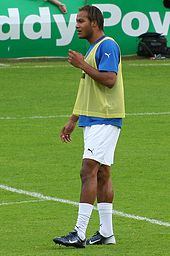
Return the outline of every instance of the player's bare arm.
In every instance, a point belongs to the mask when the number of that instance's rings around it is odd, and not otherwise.
[[[56,5],[57,6],[58,6],[62,13],[66,14],[67,12],[67,8],[65,4],[57,0],[45,0],[43,1],[48,1]]]
[[[68,59],[69,63],[73,65],[74,67],[82,69],[84,72],[88,74],[91,78],[105,86],[109,88],[112,88],[114,85],[116,81],[117,76],[116,73],[112,72],[101,72],[91,66],[86,62],[85,63],[83,55],[75,51],[71,50],[69,50],[69,54]]]
[[[67,142],[71,142],[71,134],[74,130],[76,126],[76,124],[78,120],[78,116],[74,115],[72,115],[69,120],[67,124],[65,124],[61,131],[60,135],[61,141],[67,143]]]

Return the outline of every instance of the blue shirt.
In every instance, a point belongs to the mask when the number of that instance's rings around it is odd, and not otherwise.
[[[120,51],[118,45],[113,41],[108,39],[102,42],[97,49],[95,58],[96,58],[97,69],[102,72],[113,72],[117,73],[118,71],[118,67],[120,59]],[[99,124],[113,125],[121,128],[122,126],[122,118],[103,118],[88,116],[81,116],[80,114],[79,119],[79,126],[82,127],[94,125]],[[97,43],[105,37],[104,35],[103,37],[98,40],[93,44],[90,46],[87,52],[86,57],[87,57],[90,52],[96,44]]]

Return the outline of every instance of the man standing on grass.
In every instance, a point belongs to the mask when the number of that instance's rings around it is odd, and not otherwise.
[[[60,237],[56,237],[52,240],[57,244],[61,244],[67,246],[73,246],[78,248],[82,248],[86,245],[107,244],[115,244],[116,242],[113,230],[112,219],[112,207],[113,195],[111,173],[111,163],[113,165],[114,153],[122,124],[122,120],[125,116],[124,103],[124,94],[121,67],[121,59],[119,46],[113,39],[104,35],[103,29],[104,19],[102,13],[97,7],[88,5],[79,9],[79,12],[76,19],[76,28],[80,39],[87,39],[90,45],[85,58],[78,52],[70,50],[68,60],[73,66],[82,70],[82,75],[74,108],[73,113],[68,122],[63,128],[60,135],[63,142],[70,142],[72,133],[79,119],[79,126],[84,128],[84,150],[81,173],[80,172],[82,184],[77,222],[72,232],[65,236]],[[99,229],[90,239],[86,240],[86,231],[96,198],[100,221],[100,225]]]

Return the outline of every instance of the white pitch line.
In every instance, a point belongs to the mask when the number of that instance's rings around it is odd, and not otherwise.
[[[21,189],[17,189],[3,184],[0,184],[0,188],[4,190],[19,194],[22,194],[33,197],[38,198],[42,200],[52,201],[64,203],[69,204],[76,206],[80,205],[78,204],[80,203],[69,200],[66,200],[54,197],[48,196],[46,196],[40,193],[27,191]],[[113,214],[119,216],[128,218],[137,220],[144,221],[154,224],[162,226],[170,227],[170,223],[168,222],[164,222],[159,220],[147,218],[147,217],[138,216],[130,214],[125,213],[120,211],[113,210]]]
[[[31,66],[26,66],[22,65],[24,66],[16,65],[6,65],[0,64],[0,69],[8,69],[6,68],[15,69],[37,69],[37,68],[39,69],[43,68],[41,69],[46,68],[60,68],[62,67],[67,68],[67,67],[71,68],[72,67],[68,65],[70,64],[64,64],[50,65],[51,64],[47,65],[41,65],[43,66],[39,65]]]
[[[72,66],[67,63],[63,64],[61,63],[57,63],[57,61],[55,66],[55,64],[43,65],[22,65],[10,64],[6,64],[0,63],[0,68],[21,69],[26,69],[43,68],[53,68],[64,67],[68,68],[66,67],[72,68]],[[156,62],[158,63],[129,63],[128,66],[140,67],[143,66],[141,67],[146,67],[151,66],[149,67],[160,66],[170,66],[170,63],[160,63]]]
[[[6,64],[0,63],[0,67],[9,67],[9,64]]]
[[[150,222],[150,223],[162,226],[170,227],[170,223],[168,222],[164,222],[159,220],[147,218],[148,217],[144,217],[131,214],[124,213],[119,211],[113,210],[113,214],[116,215],[123,217],[126,217],[132,219],[143,221]]]
[[[18,120],[33,119],[51,119],[67,117],[71,116],[71,114],[69,115],[65,114],[67,115],[62,114],[64,115],[56,115],[42,116],[34,116],[20,117],[8,117],[10,116],[4,117],[0,117],[0,120]]]
[[[0,203],[0,206],[9,205],[21,204],[32,203],[44,201],[46,200],[40,199],[38,200],[32,200],[20,201],[8,202],[4,202]]]
[[[15,117],[5,116],[7,117],[0,116],[0,120],[17,120],[34,119],[50,119],[61,118],[70,117],[71,113],[70,115],[68,114],[63,114],[59,115],[61,114],[57,115],[41,116],[31,116],[19,117]],[[170,115],[170,112],[166,111],[168,112],[147,112],[131,113],[126,113],[126,116],[155,116],[166,115]]]
[[[22,194],[37,198],[44,200],[53,201],[64,203],[75,205],[79,205],[77,204],[79,203],[75,202],[69,200],[66,200],[58,198],[47,196],[44,195],[40,193],[27,191],[20,189],[18,189],[11,187],[1,184],[0,183],[0,188],[5,190],[8,191],[20,194]]]
[[[131,63],[127,65],[131,66],[140,67],[142,66],[143,67],[154,66],[152,67],[157,66],[170,66],[170,63]]]
[[[135,113],[126,113],[126,116],[153,116],[166,115],[170,115],[170,112],[166,111],[168,112],[145,112],[141,113],[143,112]]]

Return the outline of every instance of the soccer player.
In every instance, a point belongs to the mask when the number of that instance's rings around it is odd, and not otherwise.
[[[119,46],[112,38],[105,36],[103,29],[104,19],[102,13],[97,7],[88,5],[79,9],[79,12],[76,19],[76,27],[79,38],[88,40],[90,46],[84,59],[79,52],[71,50],[69,52],[68,60],[73,66],[82,70],[82,74],[73,113],[68,122],[61,131],[61,140],[64,142],[70,142],[72,133],[79,119],[79,126],[84,128],[84,150],[81,173],[80,173],[82,185],[81,189],[78,216],[76,224],[73,231],[66,236],[56,237],[52,240],[57,244],[61,244],[67,246],[73,246],[78,248],[82,248],[86,245],[107,244],[115,244],[116,242],[112,222],[112,207],[113,195],[111,173],[111,165],[113,164],[114,154],[116,146],[122,125],[122,120],[125,116],[124,103],[124,93],[121,66],[121,59]],[[100,225],[99,229],[90,239],[86,240],[86,231],[90,217],[92,213],[94,203],[96,198],[100,221]]]

